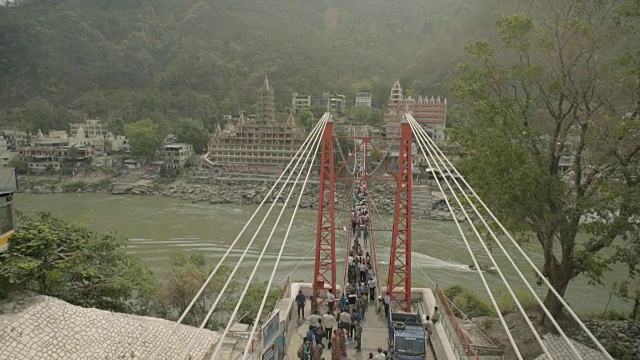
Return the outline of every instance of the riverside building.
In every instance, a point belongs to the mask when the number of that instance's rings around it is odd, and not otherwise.
[[[245,116],[242,112],[237,119],[227,115],[223,118],[224,128],[218,125],[208,144],[208,150],[204,165],[222,172],[255,173],[277,174],[281,173],[304,142],[305,137],[304,130],[297,126],[294,116],[290,114],[286,123],[278,123],[275,119],[275,102],[273,90],[266,77],[262,86],[257,92],[257,115]]]
[[[385,122],[384,126],[387,137],[395,137],[399,136],[400,128],[400,121],[403,113],[407,112],[412,114],[416,121],[424,128],[427,133],[434,141],[438,142],[446,140],[444,131],[446,123],[447,103],[446,99],[442,100],[439,96],[436,98],[423,97],[421,96],[417,99],[410,97],[404,97],[400,83],[397,80],[393,85],[384,118]]]

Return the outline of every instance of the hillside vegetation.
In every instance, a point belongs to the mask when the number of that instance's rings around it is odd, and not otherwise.
[[[209,125],[221,114],[251,109],[256,90],[266,73],[276,90],[279,110],[285,111],[293,91],[319,96],[326,91],[340,92],[352,97],[356,88],[367,87],[374,91],[374,106],[380,107],[387,98],[393,79],[401,79],[404,85],[417,93],[446,96],[445,79],[451,75],[466,43],[492,33],[496,15],[510,7],[497,0],[470,1],[460,0],[271,0],[267,1],[237,0],[196,1],[192,0],[30,0],[0,7],[0,94],[0,123],[10,122],[32,130],[64,127],[68,121],[87,116],[105,119],[123,117],[128,122],[146,118],[156,120],[182,117],[201,118]]]

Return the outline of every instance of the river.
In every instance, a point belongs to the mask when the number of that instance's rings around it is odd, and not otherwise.
[[[70,193],[66,194],[37,195],[21,194],[16,195],[17,209],[27,214],[48,210],[66,220],[79,220],[100,231],[116,231],[131,240],[127,251],[139,256],[161,280],[168,270],[170,254],[179,251],[204,253],[214,265],[218,262],[255,210],[254,206],[196,204],[177,199],[157,196],[114,195],[90,193]],[[413,220],[412,263],[413,261],[412,283],[414,287],[431,286],[429,278],[443,286],[458,284],[484,293],[484,288],[477,273],[468,269],[471,259],[466,247],[453,222],[425,220]],[[276,279],[278,283],[290,272],[292,280],[312,281],[317,213],[309,210],[299,210],[282,257]],[[589,285],[585,278],[581,277],[571,283],[565,299],[576,311],[601,312],[609,299],[610,286]],[[292,212],[289,208],[285,213],[257,273],[260,279],[267,280],[272,270]],[[235,265],[262,218],[258,215],[225,262],[230,265]],[[388,232],[378,234],[380,272],[386,276],[389,253],[390,236]],[[535,285],[533,271],[512,246],[505,246],[539,294],[543,295],[546,290]],[[495,256],[513,288],[526,288],[504,256]],[[281,208],[276,207],[257,238],[255,245],[264,243]],[[254,246],[245,257],[242,267],[249,274],[262,249]],[[344,231],[340,229],[337,233],[337,255],[339,259],[339,284],[342,278],[341,261],[344,257]],[[497,274],[485,274],[494,294],[507,291]],[[625,268],[615,265],[606,278],[605,284],[626,278]],[[538,244],[531,243],[524,248],[536,264],[543,263]],[[630,305],[613,298],[611,308],[626,309]],[[483,252],[482,247],[474,237],[468,236],[476,253]],[[382,228],[380,217],[373,216],[374,228]],[[478,256],[480,264],[491,264],[486,255]],[[500,250],[496,247],[494,255]],[[385,216],[384,221],[391,221]]]

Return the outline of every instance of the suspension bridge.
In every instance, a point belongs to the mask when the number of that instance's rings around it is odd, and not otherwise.
[[[553,288],[538,268],[441,150],[409,113],[403,115],[398,138],[340,136],[334,135],[334,122],[330,113],[325,113],[226,251],[171,331],[163,336],[170,338],[191,310],[252,223],[260,223],[234,265],[228,279],[214,299],[203,299],[211,306],[199,328],[206,327],[250,249],[260,250],[247,281],[216,344],[206,356],[214,360],[278,359],[295,358],[310,323],[298,318],[295,299],[299,291],[306,297],[305,314],[316,311],[322,314],[329,311],[329,293],[339,296],[353,286],[349,265],[358,254],[353,253],[360,246],[370,261],[370,280],[375,281],[375,293],[363,320],[360,350],[356,352],[354,340],[347,347],[347,358],[366,359],[369,352],[377,353],[377,348],[390,349],[389,324],[385,316],[385,303],[389,304],[389,311],[417,315],[423,320],[433,315],[436,305],[442,315],[431,332],[425,332],[426,353],[410,359],[482,359],[486,356],[502,356],[496,346],[476,346],[469,338],[454,315],[453,306],[436,283],[418,266],[412,265],[412,226],[413,146],[422,155],[455,223],[473,265],[506,334],[517,359],[524,359],[499,306],[472,243],[477,241],[498,277],[504,285],[542,351],[541,359],[613,359],[569,306]],[[304,283],[292,283],[289,278],[275,279],[303,195],[311,177],[319,179],[316,238],[315,246],[298,266],[311,266],[310,256],[315,255],[313,278]],[[237,324],[244,315],[239,310],[271,242],[279,246],[278,255],[269,275],[267,289],[262,298],[255,322],[249,328],[237,331]],[[532,270],[560,301],[568,314],[595,344],[591,349],[570,340],[522,272]],[[507,280],[504,271],[514,271],[550,321],[556,333],[552,339],[539,333],[516,296],[512,286]],[[394,214],[387,218],[378,211],[375,198],[377,181],[395,184]],[[181,359],[193,359],[192,350],[199,339],[195,334],[184,344]],[[360,228],[356,234],[353,213],[367,214],[363,227],[367,233],[360,239]],[[274,308],[267,308],[269,290],[280,286],[281,298]],[[502,269],[496,261],[490,247],[505,257],[512,268]],[[434,286],[428,288],[412,288],[412,278],[423,277]],[[150,359],[168,359],[163,345],[156,348]],[[259,234],[273,213],[276,218],[268,235]],[[531,268],[519,269],[512,256],[522,256]],[[281,224],[287,228],[284,236],[274,240],[274,233]],[[389,248],[389,259],[380,258],[385,237]],[[389,164],[389,152],[397,153],[397,164]],[[325,342],[324,359],[332,357]],[[349,143],[349,154],[345,157],[342,146]],[[337,203],[341,191],[346,204]],[[384,262],[388,262],[387,272],[379,268]],[[516,251],[512,255],[505,249],[507,245]],[[464,216],[465,224],[458,220],[460,211]]]

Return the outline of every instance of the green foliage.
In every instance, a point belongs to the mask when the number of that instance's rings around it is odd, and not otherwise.
[[[210,268],[206,266],[204,256],[200,254],[194,254],[174,253],[171,259],[171,268],[164,282],[156,300],[156,310],[160,316],[175,321],[185,310],[197,292],[207,279]],[[205,299],[214,299],[221,289],[224,282],[228,277],[231,270],[227,267],[222,267],[216,276],[207,287],[185,320],[186,323],[195,326],[199,326],[207,313],[208,309]],[[228,308],[230,299],[226,293],[220,304],[220,309]],[[238,288],[236,283],[225,292],[229,294],[235,292]]]
[[[181,142],[193,145],[194,152],[197,154],[201,154],[206,148],[209,139],[209,135],[202,121],[188,118],[180,118],[174,125],[174,133],[178,139],[179,142]]]
[[[465,153],[459,166],[482,198],[513,234],[522,238],[533,238],[537,240],[545,257],[542,270],[557,291],[563,295],[570,281],[578,275],[587,276],[591,282],[600,282],[611,261],[623,261],[635,268],[634,256],[621,260],[604,255],[604,249],[613,247],[618,254],[632,254],[640,240],[638,226],[632,219],[640,214],[639,199],[638,167],[628,165],[638,161],[640,128],[637,121],[620,120],[621,115],[636,107],[633,88],[639,86],[628,79],[636,72],[631,65],[620,66],[618,31],[606,25],[614,21],[615,1],[589,1],[589,7],[577,6],[576,1],[534,3],[526,15],[503,15],[496,21],[500,42],[477,41],[467,46],[468,60],[460,66],[461,75],[452,82],[452,91],[463,103],[456,113],[462,124],[451,131],[452,137]],[[560,315],[562,305],[549,292],[545,302],[554,315]],[[576,236],[580,230],[592,236],[586,243],[576,242]],[[588,222],[580,222],[586,214],[598,218]],[[637,32],[631,30],[627,35],[637,38]]]
[[[123,119],[121,118],[114,118],[116,119],[111,119],[107,124],[107,130],[112,133],[113,137],[114,136],[124,135],[124,128],[125,124]]]
[[[175,0],[159,0],[150,5],[146,2],[119,0],[103,2],[83,2],[31,0],[16,2],[16,6],[0,6],[1,33],[13,35],[0,38],[0,63],[0,108],[9,110],[0,114],[0,120],[23,121],[27,128],[65,128],[67,122],[87,116],[109,119],[120,118],[129,123],[148,118],[157,121],[175,112],[178,116],[202,120],[211,132],[213,120],[224,114],[237,115],[240,110],[252,113],[256,90],[266,73],[275,88],[279,111],[284,111],[293,92],[306,93],[318,98],[322,92],[337,92],[352,97],[354,91],[366,88],[372,90],[374,107],[381,108],[388,98],[390,87],[396,77],[402,77],[404,86],[422,94],[446,94],[445,79],[454,72],[450,60],[460,56],[462,43],[490,34],[494,12],[510,8],[512,4],[497,0],[475,3],[462,0],[438,1],[407,0],[402,5],[384,0],[355,0],[347,2],[333,2],[274,0],[256,12],[254,1],[183,2]],[[47,101],[56,115],[56,120],[46,126],[26,122],[21,114],[28,101],[39,96]],[[325,110],[320,105],[311,109],[317,120]],[[402,58],[388,55],[403,53]]]
[[[627,312],[616,310],[608,310],[603,313],[598,312],[594,312],[584,313],[580,314],[580,318],[584,320],[588,319],[599,320],[625,320],[630,319],[629,313]]]
[[[538,308],[539,306],[537,302],[533,296],[529,291],[524,289],[514,291],[516,297],[525,311],[533,310]],[[504,292],[498,297],[497,302],[502,314],[505,315],[510,313],[519,312],[514,300],[508,292]]]
[[[132,149],[131,154],[135,156],[144,156],[148,157],[152,156],[162,143],[162,138],[159,126],[148,119],[144,120],[141,120],[134,123],[125,125],[124,130],[125,135],[129,138],[130,144]]]
[[[25,159],[16,156],[9,161],[8,166],[16,169],[16,172],[20,175],[22,175],[27,174],[28,170],[28,163]]]
[[[252,324],[255,322],[258,312],[261,303],[265,292],[267,283],[252,283],[249,288],[241,306],[239,309],[239,314],[244,317],[240,321],[241,323]],[[280,296],[280,290],[276,288],[270,290],[265,307],[263,310],[261,322],[266,321],[272,309],[274,309]]]
[[[54,127],[56,123],[56,110],[51,103],[46,100],[40,98],[36,98],[28,101],[25,105],[20,116],[21,124],[25,124],[21,128],[31,131],[35,135],[40,129],[44,134]]]
[[[313,118],[317,119],[321,119],[325,112],[327,112],[327,108],[319,104],[313,104],[310,108],[309,112],[310,111],[313,115]]]
[[[113,233],[103,234],[96,233],[82,224],[65,222],[48,213],[40,213],[37,218],[23,218],[11,241],[9,249],[0,255],[0,279],[14,289],[29,289],[45,295],[53,296],[77,305],[121,312],[145,314],[149,311],[147,299],[156,291],[157,285],[150,270],[136,257],[127,254],[122,250],[126,245],[126,239]]]
[[[309,134],[317,122],[318,118],[314,118],[314,114],[311,112],[307,110],[300,110],[297,115],[297,119],[299,124],[303,127],[306,133]]]
[[[157,314],[167,319],[176,320],[185,310],[213,269],[206,261],[203,255],[197,254],[173,253],[171,260],[171,268],[162,288],[154,302]],[[198,326],[202,323],[212,303],[217,297],[231,273],[231,267],[222,266],[208,285],[185,319],[185,323]],[[234,280],[230,282],[225,292],[220,299],[212,316],[207,323],[207,328],[214,330],[226,322],[238,302],[239,296],[244,286],[245,276],[236,274]],[[265,283],[253,283],[249,288],[235,319],[247,324],[252,324],[255,319],[266,287]],[[267,316],[274,307],[281,294],[277,289],[270,292],[263,316]]]
[[[629,353],[625,346],[623,344],[619,343],[614,343],[610,345],[609,345],[607,349],[607,350],[612,357],[617,358],[622,358],[628,355]]]
[[[361,107],[354,107],[349,110],[349,118],[357,124],[361,125],[378,126],[382,125],[384,118],[384,112],[380,110],[372,110],[367,108]]]
[[[462,318],[466,317],[470,318],[482,316],[492,316],[496,314],[490,303],[473,291],[459,286],[452,286],[444,290],[445,295],[454,305],[453,310],[456,316]]]

